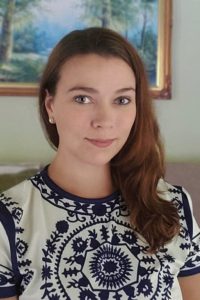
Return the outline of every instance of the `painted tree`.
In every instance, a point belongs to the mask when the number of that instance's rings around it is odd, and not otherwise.
[[[143,52],[145,49],[145,40],[147,28],[148,22],[150,22],[152,18],[153,10],[155,2],[155,0],[141,0],[140,7],[141,8],[142,24],[141,36],[140,43],[140,48]]]
[[[138,21],[138,3],[137,5],[138,0],[135,1],[131,0],[122,0],[114,1],[116,0],[111,0],[112,6],[112,14],[114,29],[115,29],[120,32],[126,37],[128,37],[128,29],[132,30],[134,28]]]
[[[81,3],[82,3],[81,7],[84,12],[82,18],[86,26],[91,26],[108,27],[113,29],[119,32],[129,39],[137,48],[144,62],[149,73],[155,72],[156,58],[157,53],[156,49],[157,45],[157,40],[156,33],[152,29],[153,13],[154,13],[157,1],[155,0],[86,0],[82,0]]]
[[[108,27],[110,26],[111,14],[111,5],[110,0],[102,0],[102,15],[101,17],[102,27]]]
[[[0,16],[1,26],[0,47],[0,60],[2,63],[6,63],[10,61],[12,55],[13,47],[13,41],[14,21],[15,21],[17,17],[26,18],[30,15],[30,11],[29,11],[32,6],[36,6],[40,5],[41,0],[1,0],[0,5]]]
[[[82,10],[84,11],[82,17],[83,20],[90,26],[90,25],[104,27],[108,27],[110,26],[111,14],[111,5],[110,0],[82,0],[81,5]]]
[[[8,62],[10,60],[12,52],[13,42],[12,36],[13,30],[13,19],[15,7],[15,0],[6,0],[8,1],[3,1],[2,0],[1,5],[2,27],[0,45],[0,60],[4,62]],[[3,10],[3,5],[5,8],[5,10]]]
[[[108,27],[116,30],[126,35],[128,30],[128,26],[136,21],[136,10],[135,1],[131,0],[82,0],[82,4],[81,6],[84,12],[82,18],[87,25],[87,26],[91,26]]]

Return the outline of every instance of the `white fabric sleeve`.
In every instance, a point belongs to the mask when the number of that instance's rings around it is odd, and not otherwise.
[[[14,270],[13,269],[11,255],[11,247],[8,235],[7,233],[12,228],[7,228],[9,224],[8,216],[6,215],[5,214],[4,208],[1,202],[0,203],[0,298],[6,298],[11,297],[17,295],[17,290],[15,282],[16,281],[15,274]],[[11,215],[10,218],[11,220]]]
[[[193,215],[193,210],[191,198],[187,191],[183,188],[183,202],[184,212],[188,229],[190,236],[191,243],[190,244],[190,250],[184,265],[181,269],[179,275],[180,277],[185,276],[196,275],[194,274],[200,273],[200,229]]]

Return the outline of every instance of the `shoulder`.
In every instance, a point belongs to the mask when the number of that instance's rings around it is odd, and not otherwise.
[[[192,203],[190,195],[185,188],[181,186],[173,185],[162,179],[160,179],[158,183],[157,190],[157,192],[161,199],[171,202],[174,202],[175,205],[178,206],[180,205],[185,208],[188,206],[189,209],[189,206],[191,210],[192,206]]]
[[[159,195],[162,199],[173,203],[176,207],[180,218],[180,222],[184,227],[186,226],[188,230],[188,232],[191,238],[193,235],[193,230],[195,225],[195,221],[193,215],[193,209],[191,197],[190,195],[184,187],[180,186],[173,185],[169,183],[162,179],[159,180],[159,181],[157,190]]]
[[[24,216],[31,214],[33,209],[32,203],[38,204],[34,201],[36,198],[36,194],[34,190],[35,186],[33,185],[31,180],[28,179],[5,191],[0,194],[0,236],[5,232],[10,243],[11,248],[15,250],[15,244],[14,246],[16,234],[20,233],[23,231],[21,227],[22,225]],[[23,228],[25,228],[25,225],[23,223]]]
[[[20,183],[12,187],[5,191],[1,192],[0,197],[0,201],[1,201],[5,202],[6,198],[8,200],[10,200],[10,198],[17,200],[15,201],[19,200],[22,201],[25,196],[32,188],[32,184],[30,180],[28,178]]]
[[[27,205],[27,201],[28,202],[32,200],[34,194],[33,192],[34,188],[35,188],[31,181],[31,180],[28,179],[5,191],[0,194],[0,220],[1,222],[3,217],[4,218],[8,217],[8,215],[13,215],[11,216],[15,219],[19,219],[18,218],[24,209]]]

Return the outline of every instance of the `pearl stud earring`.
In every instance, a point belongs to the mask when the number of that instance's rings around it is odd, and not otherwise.
[[[53,117],[49,117],[49,122],[50,124],[54,124],[55,122]]]

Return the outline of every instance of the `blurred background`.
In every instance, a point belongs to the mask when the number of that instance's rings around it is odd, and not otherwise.
[[[200,221],[200,209],[198,204],[200,192],[199,184],[200,178],[200,12],[200,0],[173,0],[173,7],[172,51],[172,100],[154,100],[155,107],[166,151],[166,157],[168,164],[167,173],[167,177],[175,183],[186,185],[195,200],[195,207],[196,213]],[[48,164],[55,153],[50,147],[46,141],[40,125],[37,109],[37,97],[30,97],[0,96],[0,165],[15,164],[30,164],[31,168],[35,165],[38,166]]]
[[[177,0],[173,2],[173,19],[172,42],[172,100],[154,100],[156,110],[166,150],[167,161],[184,162],[200,162],[200,95],[199,91],[200,87],[200,22],[200,0]],[[17,97],[0,96],[0,163],[40,162],[45,163],[51,159],[53,152],[45,139],[39,123],[37,108],[37,97],[27,97],[23,96]]]

